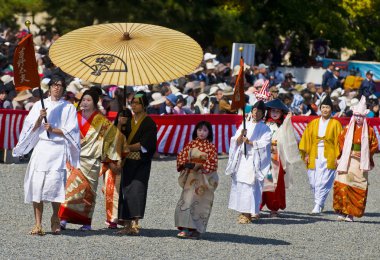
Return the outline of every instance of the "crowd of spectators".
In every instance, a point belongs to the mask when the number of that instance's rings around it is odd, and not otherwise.
[[[215,54],[206,51],[201,65],[188,75],[171,81],[153,85],[133,86],[99,85],[69,76],[54,65],[49,58],[49,48],[60,36],[56,33],[49,34],[42,32],[34,37],[36,58],[41,79],[41,86],[44,96],[48,96],[48,85],[51,75],[59,73],[65,76],[68,85],[64,98],[75,104],[79,101],[83,92],[89,88],[97,88],[102,97],[99,102],[99,110],[105,114],[116,113],[125,106],[129,106],[133,93],[143,90],[149,94],[150,102],[148,109],[149,114],[165,115],[172,114],[233,114],[238,112],[231,108],[231,97],[240,66],[236,66],[231,69],[229,64],[230,58],[226,52],[222,51]],[[319,115],[318,105],[323,96],[329,93],[334,103],[333,115],[338,117],[343,116],[350,116],[352,106],[357,104],[362,94],[366,97],[370,112],[369,117],[379,117],[379,98],[376,94],[372,71],[368,71],[359,88],[345,88],[345,77],[341,77],[341,69],[331,63],[323,76],[322,84],[316,84],[312,82],[298,82],[291,73],[284,74],[273,64],[267,64],[262,63],[257,66],[244,65],[245,85],[245,91],[248,107],[256,102],[258,93],[267,93],[267,100],[278,98],[282,100],[295,115]],[[17,93],[13,83],[13,53],[18,42],[26,35],[26,31],[13,32],[9,30],[2,30],[0,37],[0,109],[15,109],[30,110],[34,103],[40,99],[38,88]]]

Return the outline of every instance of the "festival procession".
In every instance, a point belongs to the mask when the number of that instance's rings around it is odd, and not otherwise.
[[[18,229],[18,236],[40,237],[54,235],[60,238],[73,235],[72,230],[81,232],[79,236],[94,236],[101,226],[110,236],[139,238],[149,231],[145,225],[147,217],[152,219],[150,201],[162,201],[172,196],[176,202],[167,206],[170,214],[164,216],[171,224],[171,238],[207,241],[209,231],[216,225],[214,209],[223,201],[224,214],[232,214],[234,218],[227,218],[229,225],[241,228],[260,225],[267,219],[287,221],[287,214],[298,214],[288,193],[308,184],[308,192],[301,195],[305,201],[300,208],[311,218],[321,219],[325,216],[349,229],[367,215],[367,200],[379,201],[369,192],[380,189],[378,181],[371,181],[378,172],[380,127],[380,63],[328,59],[328,42],[315,41],[310,50],[315,59],[313,66],[298,66],[295,58],[290,59],[292,66],[283,66],[291,44],[289,38],[275,40],[275,45],[266,56],[259,56],[256,44],[235,42],[224,49],[203,46],[192,36],[171,28],[147,23],[101,23],[82,27],[63,33],[31,30],[33,23],[28,20],[17,30],[1,26],[0,80],[0,168],[23,165],[23,183],[18,183],[23,191],[23,201],[13,202],[27,209],[29,229]],[[174,167],[167,173],[177,186],[168,190],[166,180],[155,179],[157,169],[168,160]],[[153,192],[157,186],[164,190],[165,198]],[[222,187],[227,190],[227,196],[220,196]],[[380,216],[372,210],[369,216]],[[298,182],[301,175],[305,183]],[[160,239],[159,229],[155,235]]]

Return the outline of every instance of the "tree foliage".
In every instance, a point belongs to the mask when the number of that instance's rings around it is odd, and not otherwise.
[[[11,14],[29,11],[34,12],[41,10],[47,10],[51,17],[48,24],[40,25],[52,30],[52,24],[62,34],[78,28],[96,23],[119,22],[132,22],[149,23],[164,26],[184,32],[194,38],[204,47],[212,46],[216,47],[230,46],[232,42],[240,42],[255,43],[258,50],[264,52],[274,46],[274,39],[280,37],[290,37],[292,42],[290,50],[294,52],[298,51],[307,55],[310,41],[321,37],[330,41],[330,47],[337,50],[343,47],[354,49],[360,52],[367,52],[371,51],[380,59],[380,48],[376,45],[380,40],[380,33],[377,29],[380,22],[380,0],[317,0],[313,1],[295,0],[267,0],[259,1],[249,0],[245,1],[231,0],[125,0],[38,0],[34,1],[22,0],[0,0],[3,7],[0,11],[0,20],[9,18]]]

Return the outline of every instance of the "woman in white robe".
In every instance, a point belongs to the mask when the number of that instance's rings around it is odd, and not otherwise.
[[[263,101],[257,101],[252,109],[252,119],[247,121],[246,126],[246,130],[244,130],[242,124],[231,139],[229,154],[229,159],[226,170],[226,174],[232,176],[232,182],[228,207],[241,213],[238,218],[238,223],[242,224],[251,223],[252,219],[258,219],[263,188],[264,177],[270,174],[271,150],[271,129],[262,121],[265,111],[265,106]],[[246,147],[246,155],[245,157],[244,146]]]
[[[80,142],[80,138],[75,107],[70,103],[62,99],[63,94],[65,87],[65,82],[63,77],[56,75],[49,82],[50,97],[44,100],[45,108],[44,110],[40,101],[35,104],[25,120],[19,141],[13,151],[13,156],[22,156],[34,149],[29,163],[27,169],[24,181],[25,203],[33,203],[35,221],[35,225],[30,233],[33,235],[45,235],[42,226],[43,202],[52,202],[53,213],[51,219],[51,229],[53,234],[59,234],[60,230],[60,224],[58,216],[58,210],[61,202],[65,201],[66,162],[79,166]],[[45,116],[47,119],[47,123],[42,122]]]

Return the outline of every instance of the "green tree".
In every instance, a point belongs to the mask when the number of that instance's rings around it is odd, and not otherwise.
[[[10,19],[14,13],[30,12],[34,13],[41,10],[48,10],[50,17],[44,27],[49,30],[56,29],[62,34],[78,28],[91,25],[95,23],[122,22],[135,22],[155,24],[168,27],[185,33],[197,40],[204,48],[211,46],[219,47],[224,46],[230,46],[232,42],[242,42],[255,43],[260,52],[265,53],[275,44],[274,40],[280,36],[291,38],[292,42],[290,50],[294,53],[299,52],[307,56],[310,41],[322,37],[331,41],[330,47],[337,50],[343,47],[354,49],[360,52],[372,51],[380,59],[380,48],[377,44],[380,40],[380,33],[377,29],[380,23],[380,0],[317,0],[313,1],[295,0],[267,0],[259,1],[249,0],[245,1],[231,0],[127,0],[120,1],[114,0],[8,0],[0,0],[0,21]]]

